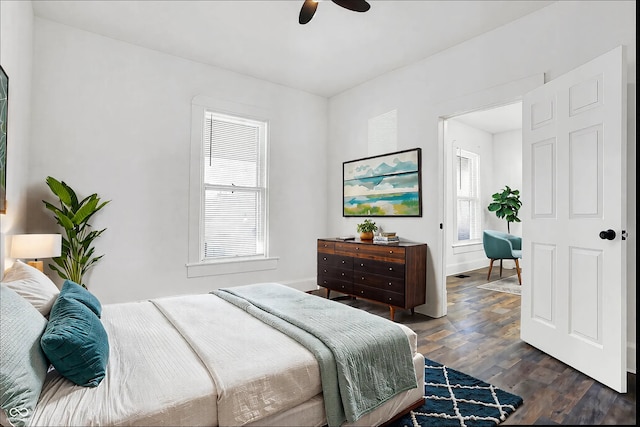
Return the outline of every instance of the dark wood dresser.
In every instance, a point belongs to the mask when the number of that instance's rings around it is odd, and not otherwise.
[[[387,304],[390,309],[390,319],[394,320],[395,308],[411,309],[412,315],[415,307],[426,303],[426,261],[427,245],[423,243],[405,242],[382,244],[358,240],[346,241],[338,239],[327,238],[317,240],[317,285],[327,289],[327,299],[332,290],[351,296]]]

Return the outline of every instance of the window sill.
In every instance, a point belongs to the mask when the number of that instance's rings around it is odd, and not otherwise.
[[[484,250],[482,241],[473,241],[469,242],[461,243],[456,243],[452,245],[453,251],[454,254],[458,254],[477,251]]]
[[[273,270],[277,268],[279,257],[270,257],[268,258],[234,260],[214,261],[194,263],[187,264],[187,277],[189,278],[229,274],[268,270]]]

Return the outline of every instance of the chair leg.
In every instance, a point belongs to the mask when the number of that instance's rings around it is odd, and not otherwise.
[[[504,260],[500,259],[500,277],[502,277],[503,267],[503,261]]]
[[[521,274],[520,268],[519,266],[519,262],[517,258],[516,257],[515,262],[518,278],[519,284],[522,285]]]
[[[493,265],[494,259],[491,259],[490,262],[489,270],[487,278],[487,282],[490,278],[490,277]]]

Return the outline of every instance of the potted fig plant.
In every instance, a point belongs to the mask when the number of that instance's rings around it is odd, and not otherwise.
[[[357,224],[357,230],[360,234],[360,240],[372,240],[374,236],[373,233],[378,230],[377,224],[369,219],[365,219],[363,223]]]
[[[86,288],[83,278],[86,272],[105,255],[95,256],[93,242],[107,229],[92,230],[88,221],[110,201],[102,202],[96,193],[79,200],[74,190],[63,181],[59,181],[50,176],[45,180],[52,193],[58,198],[59,207],[43,200],[46,208],[52,212],[57,222],[65,231],[62,240],[62,249],[60,257],[53,258],[55,264],[49,264],[50,268],[58,273],[61,278],[70,280]]]
[[[506,185],[502,191],[492,195],[493,202],[488,205],[488,210],[495,213],[498,218],[504,218],[507,222],[507,230],[510,235],[510,222],[521,222],[518,216],[518,213],[522,205],[520,198],[520,194],[519,190],[513,189]]]

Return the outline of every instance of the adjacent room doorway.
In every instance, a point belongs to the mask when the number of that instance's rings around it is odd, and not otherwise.
[[[521,189],[522,183],[522,103],[519,101],[466,113],[447,118],[444,123],[444,163],[446,215],[444,233],[446,277],[489,266],[482,245],[482,231],[488,229],[507,232],[507,222],[488,211],[487,207],[491,201],[491,195],[508,186],[513,189]],[[521,223],[510,223],[510,233],[521,236]],[[504,267],[511,269],[515,267],[511,261],[504,261]]]

